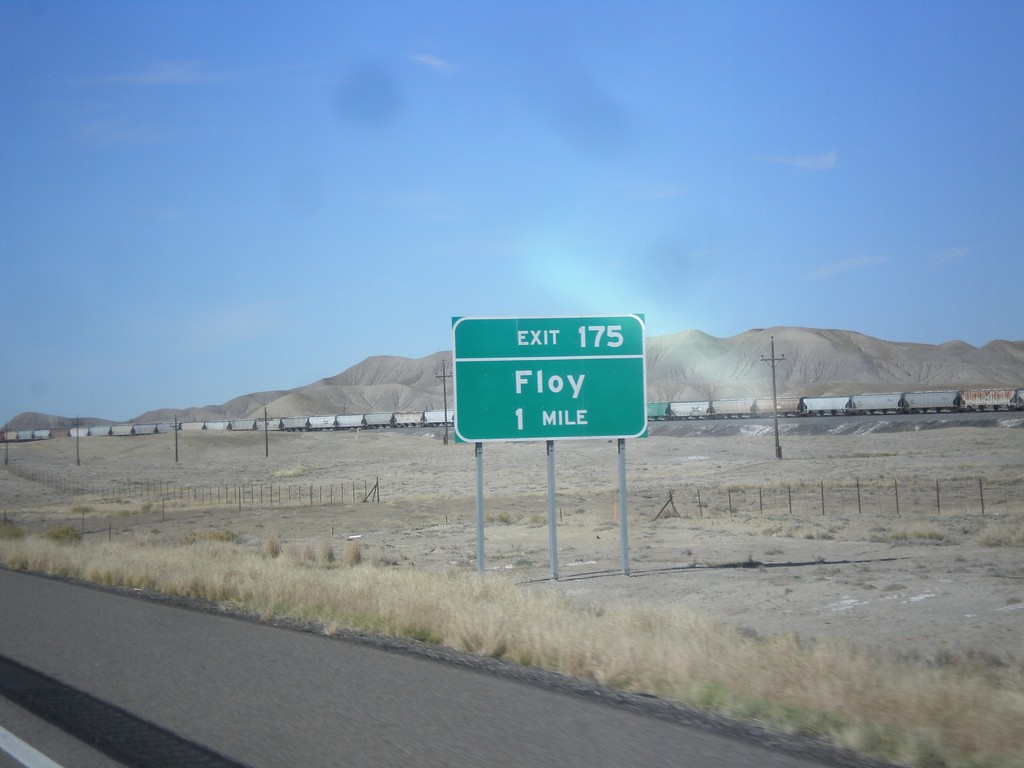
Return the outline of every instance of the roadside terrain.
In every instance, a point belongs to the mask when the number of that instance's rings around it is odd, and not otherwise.
[[[557,582],[550,578],[546,457],[543,444],[487,444],[484,449],[486,572],[531,590],[557,591],[586,604],[634,603],[687,606],[759,637],[785,633],[849,639],[883,651],[933,660],[975,658],[998,669],[1024,664],[1024,421],[1019,413],[990,414],[983,426],[942,425],[943,417],[917,417],[908,431],[843,428],[844,419],[815,419],[820,428],[783,426],[784,460],[776,461],[769,420],[722,425],[704,421],[654,425],[651,437],[627,442],[630,577],[622,576],[616,447],[613,441],[586,441],[556,444]],[[398,569],[476,570],[475,463],[473,445],[444,444],[439,430],[386,430],[374,432],[270,433],[267,446],[262,433],[180,433],[176,451],[174,435],[119,438],[58,439],[9,446],[10,471],[0,472],[0,511],[30,534],[66,524],[86,532],[85,541],[113,540],[171,544],[224,531],[257,549],[273,538],[295,553],[329,545],[338,551],[356,541],[366,557]]]

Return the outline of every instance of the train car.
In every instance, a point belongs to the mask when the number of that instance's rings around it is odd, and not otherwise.
[[[255,419],[255,429],[262,431],[279,431],[281,428],[281,419],[269,418],[267,419]]]
[[[668,417],[674,419],[684,419],[705,418],[712,413],[712,405],[711,401],[682,401],[668,403]]]
[[[1012,407],[1015,409],[1024,409],[1024,388],[1017,390],[1016,395],[1016,400]]]
[[[392,416],[392,425],[396,427],[418,427],[423,425],[424,414],[421,410],[417,412],[395,412]]]
[[[446,411],[442,409],[425,411],[423,415],[424,426],[444,426],[445,424],[452,425],[454,422],[454,411],[450,409]]]
[[[393,426],[393,413],[375,412],[377,413],[368,413],[363,415],[363,425],[367,427],[373,427],[375,428]]]
[[[652,421],[663,420],[670,417],[669,410],[669,402],[648,402],[646,408],[647,420]]]
[[[153,424],[136,424],[132,426],[132,434],[137,435],[151,435],[157,433],[157,426],[154,422]]]
[[[332,430],[336,428],[337,424],[335,415],[322,415],[310,416],[308,419],[308,429],[313,430]]]
[[[206,420],[202,429],[212,431],[227,431],[230,427],[230,420]]]
[[[363,426],[363,414],[339,414],[335,416],[336,425],[338,429],[353,430],[357,430]]]
[[[997,410],[1010,410],[1014,408],[1017,392],[1011,388],[1002,389],[981,389],[963,390],[960,393],[962,408],[972,411]]]
[[[286,431],[299,431],[306,430],[309,426],[307,417],[285,417],[280,420],[280,429]]]
[[[198,422],[183,422],[179,424],[179,429],[182,431],[200,431],[205,429],[205,422],[200,421]]]
[[[922,413],[930,411],[939,412],[961,411],[961,397],[959,391],[927,391],[925,392],[910,392],[904,393],[904,399],[907,412],[914,413]]]
[[[799,414],[801,409],[801,398],[791,396],[775,397],[774,404],[777,409],[776,413],[780,416],[794,416]],[[771,417],[773,409],[773,398],[768,398],[758,398],[755,403],[755,409],[757,414]]]
[[[822,396],[818,397],[803,397],[800,412],[806,415],[838,415],[847,413],[850,408],[851,397],[847,396]]]
[[[74,438],[89,437],[89,427],[76,426],[69,429],[68,432],[68,436]]]
[[[851,396],[850,412],[856,414],[887,414],[902,413],[906,411],[906,404],[903,393],[865,393]]]
[[[229,420],[227,428],[232,431],[253,431],[256,426],[256,420],[251,418],[249,419],[243,419]]]
[[[173,422],[159,422],[155,424],[155,433],[160,434],[173,433],[179,426]]]
[[[729,399],[715,400],[711,402],[711,408],[714,416],[720,418],[735,418],[752,416],[756,414],[756,398],[731,398]]]
[[[88,436],[110,436],[111,433],[111,429],[109,425],[96,425],[88,427]]]
[[[134,434],[132,424],[114,424],[116,425],[111,425],[109,434],[112,436],[130,436]]]

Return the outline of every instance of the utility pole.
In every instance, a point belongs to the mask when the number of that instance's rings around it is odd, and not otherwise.
[[[76,449],[76,466],[80,466],[80,421],[78,416],[76,414],[75,425]]]
[[[446,367],[447,360],[442,357],[440,372],[434,376],[442,381],[443,391],[444,413],[443,411],[444,430],[443,445],[447,446],[449,442],[448,421],[447,388],[447,379],[452,378],[452,374],[447,372]]]
[[[264,426],[265,448],[265,457],[268,458],[269,456],[269,430],[268,421],[267,406],[264,409]]]
[[[777,405],[776,372],[777,364],[784,360],[784,354],[777,358],[775,354],[774,335],[771,338],[771,358],[766,358],[761,355],[761,361],[770,365],[772,370],[772,389],[773,411],[773,419],[775,443],[775,451],[776,459],[782,459],[782,451],[779,436]]]

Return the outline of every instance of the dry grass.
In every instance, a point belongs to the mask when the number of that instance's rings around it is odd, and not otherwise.
[[[23,529],[5,520],[0,523],[0,540],[12,540],[24,538],[24,533]]]
[[[979,543],[985,546],[994,547],[1010,546],[1017,547],[1024,546],[1024,522],[1017,520],[1004,520],[997,522],[989,522],[979,534],[978,539]]]
[[[186,546],[170,547],[123,543],[68,546],[39,538],[0,539],[0,561],[12,568],[74,576],[110,585],[122,585],[234,604],[265,618],[283,614],[322,623],[328,632],[340,626],[410,638],[556,671],[632,691],[645,692],[768,724],[786,731],[823,736],[871,755],[917,766],[1020,766],[1024,747],[1024,668],[1000,669],[996,675],[984,659],[944,659],[942,664],[890,657],[838,640],[807,640],[795,635],[765,636],[729,628],[705,616],[679,608],[618,604],[584,606],[554,592],[529,592],[508,582],[460,571],[442,573],[376,566],[390,561],[384,552],[364,556],[358,541],[347,542],[337,563],[329,543],[289,545],[282,553],[279,545],[243,546],[213,535],[197,537]]]

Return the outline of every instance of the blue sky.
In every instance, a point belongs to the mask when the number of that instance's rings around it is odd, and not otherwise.
[[[930,343],[1024,339],[1024,4],[1017,2],[208,2],[9,1],[0,4],[0,242],[3,306],[0,420],[27,411],[126,419],[151,408],[211,405],[248,392],[299,387],[377,354],[419,357],[451,346],[450,316],[645,313],[650,336],[695,328],[720,337],[778,324],[853,330],[886,339]]]

